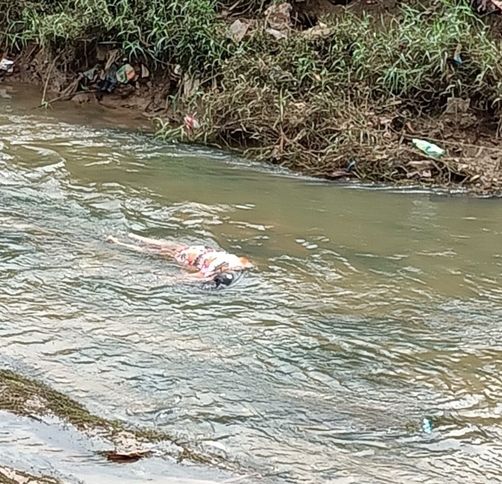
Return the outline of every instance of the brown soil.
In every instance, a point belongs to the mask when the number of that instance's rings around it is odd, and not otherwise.
[[[16,59],[16,70],[5,79],[10,83],[18,83],[35,85],[41,89],[41,106],[46,102],[50,104],[63,101],[69,101],[79,104],[96,103],[111,109],[117,108],[134,110],[149,118],[166,113],[169,109],[168,96],[177,88],[173,83],[177,79],[151,79],[131,85],[120,86],[111,94],[102,94],[91,88],[82,88],[79,79],[79,73],[68,71],[65,65],[60,63],[42,48],[32,45],[25,49]]]

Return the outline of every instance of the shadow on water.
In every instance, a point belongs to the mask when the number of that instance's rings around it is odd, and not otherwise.
[[[490,200],[439,197],[429,193],[357,190],[274,173],[214,151],[159,144],[149,137],[93,125],[95,120],[79,124],[61,114],[31,112],[16,98],[0,100],[0,279],[1,357],[28,367],[32,375],[81,401],[98,414],[160,429],[266,476],[267,482],[481,482],[502,480],[501,416],[502,256],[502,206]],[[258,268],[226,291],[205,291],[171,281],[178,269],[164,260],[124,251],[103,242],[107,234],[123,235],[129,231],[156,237],[211,244],[251,257]],[[431,433],[422,431],[423,418],[431,418]]]

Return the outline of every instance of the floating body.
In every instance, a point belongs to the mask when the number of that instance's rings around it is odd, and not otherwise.
[[[236,278],[236,274],[254,267],[250,260],[245,257],[240,257],[221,250],[201,245],[188,245],[169,241],[153,239],[140,236],[133,234],[129,234],[129,237],[140,242],[140,246],[121,242],[111,235],[106,240],[136,251],[150,253],[170,257],[178,263],[193,272],[189,278],[206,282],[213,281],[217,287],[230,285]]]

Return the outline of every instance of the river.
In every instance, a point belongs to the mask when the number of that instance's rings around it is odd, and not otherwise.
[[[269,483],[450,482],[501,482],[502,476],[502,205],[500,201],[422,191],[336,185],[253,164],[213,150],[160,143],[150,135],[140,133],[122,114],[66,105],[50,111],[33,109],[39,99],[23,89],[3,89],[0,99],[0,361],[75,398],[97,414],[169,432],[209,454],[217,454]],[[108,233],[123,238],[129,231],[152,237],[214,245],[252,258],[257,268],[228,289],[215,291],[172,281],[180,269],[167,260],[132,252],[104,242]]]

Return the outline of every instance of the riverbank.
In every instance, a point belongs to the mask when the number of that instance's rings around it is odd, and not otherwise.
[[[0,466],[0,483],[3,484],[60,484],[60,481],[46,476],[37,476],[5,466]]]
[[[327,1],[282,3],[256,2],[218,2],[193,0],[183,5],[164,1],[140,8],[126,2],[114,9],[89,3],[85,13],[68,1],[67,9],[50,13],[37,6],[10,8],[1,40],[17,65],[12,80],[37,83],[43,91],[41,106],[65,99],[125,107],[155,120],[160,137],[212,145],[238,151],[245,156],[284,166],[306,174],[334,180],[357,179],[362,181],[421,185],[493,195],[502,194],[502,148],[500,144],[500,99],[502,91],[501,32],[497,9],[481,12],[468,3],[443,0],[424,5],[419,2],[349,2],[344,6]],[[425,139],[445,151],[441,156],[430,156],[414,146],[412,139]],[[192,115],[196,122],[184,123],[185,115]]]
[[[96,466],[100,461],[118,464],[130,464],[145,459],[156,457],[179,464],[220,464],[220,467],[226,467],[214,458],[200,454],[179,443],[172,437],[154,430],[128,427],[119,421],[105,419],[92,414],[84,407],[74,400],[63,394],[52,389],[44,384],[7,369],[0,369],[0,411],[4,414],[2,418],[5,428],[9,428],[9,420],[14,420],[13,428],[23,427],[25,419],[30,430],[36,435],[38,427],[43,427],[41,434],[50,436],[49,440],[54,448],[61,439],[68,451],[78,453],[80,449],[72,449],[73,441],[95,442],[86,446],[96,460]],[[47,484],[55,484],[66,481],[59,478],[64,477],[57,468],[58,475],[31,475],[31,469],[36,470],[36,466],[32,465],[29,469],[15,469],[3,462],[0,465],[0,483],[25,482]],[[180,482],[204,484],[215,483],[208,480],[191,480],[185,476],[179,481],[164,474],[165,482]],[[151,478],[155,478],[152,470]]]

